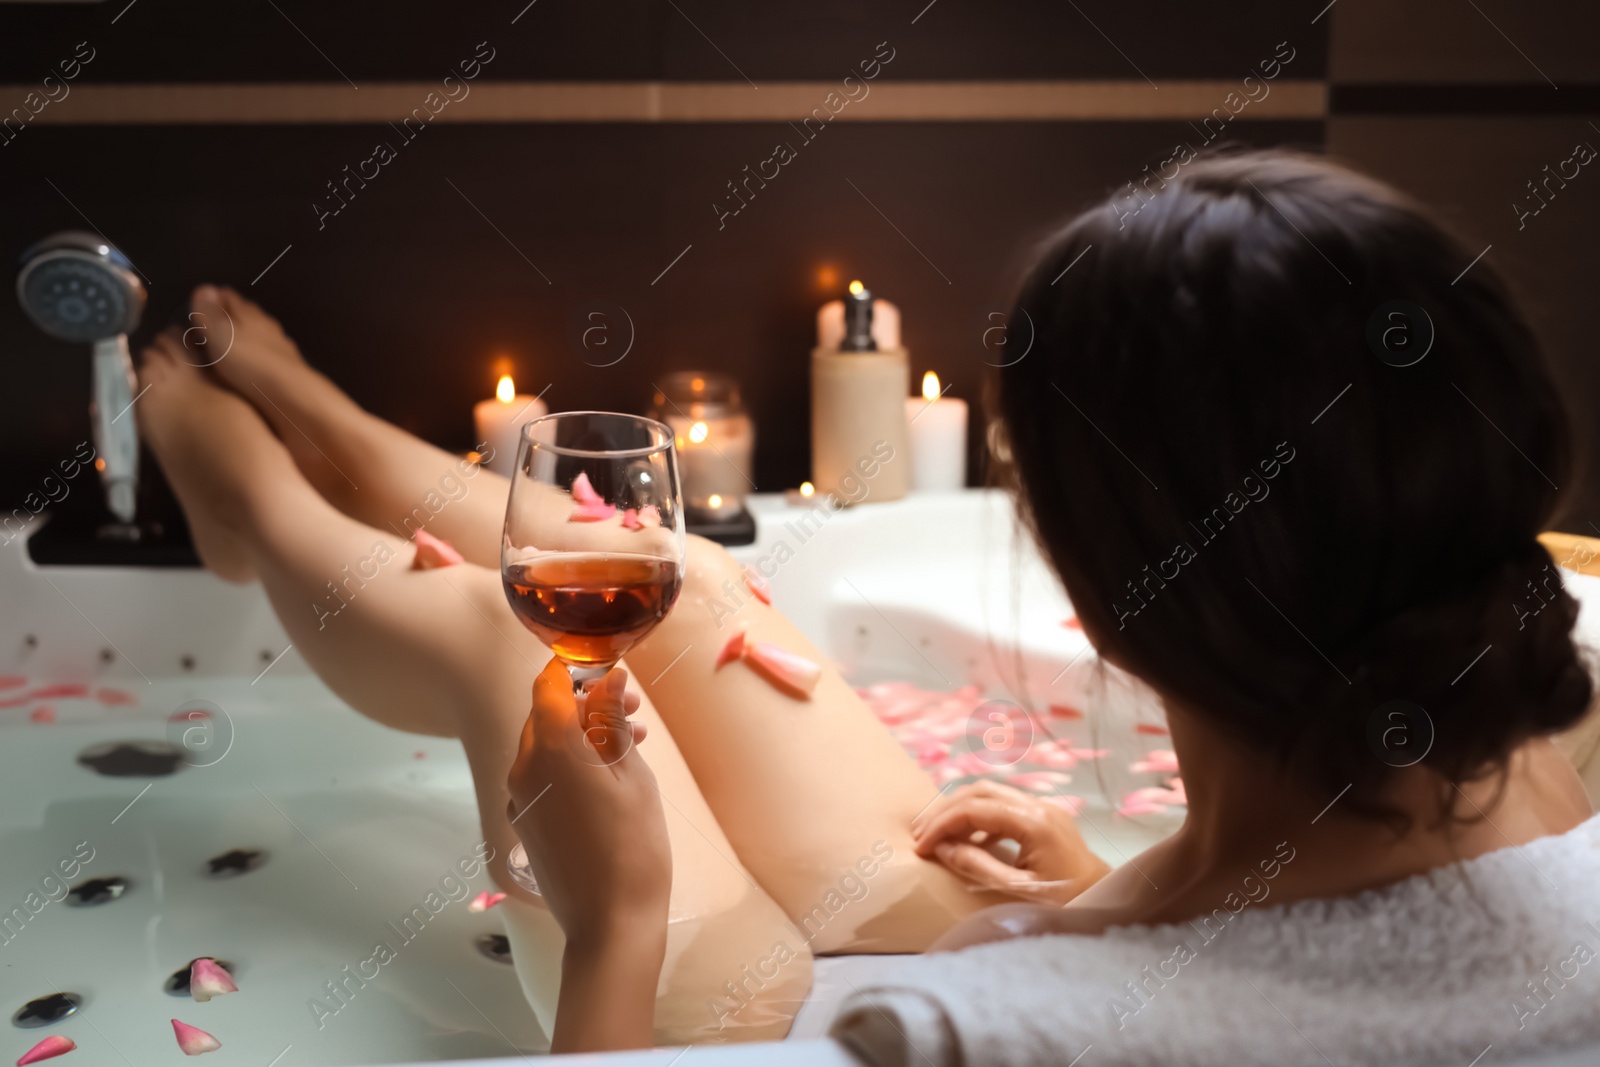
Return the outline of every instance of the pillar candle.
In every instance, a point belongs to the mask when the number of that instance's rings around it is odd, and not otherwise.
[[[923,397],[906,399],[906,414],[911,455],[911,488],[915,490],[947,490],[964,488],[966,479],[966,449],[968,406],[964,400],[941,395],[938,377],[930,370],[924,376]]]
[[[548,414],[548,407],[535,396],[516,393],[510,375],[500,377],[495,398],[478,402],[473,411],[477,446],[481,449],[485,446],[491,451],[486,465],[491,470],[509,477],[513,473],[522,425]]]

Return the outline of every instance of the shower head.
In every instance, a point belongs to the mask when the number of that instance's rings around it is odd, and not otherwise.
[[[28,316],[44,332],[61,340],[90,343],[127,333],[137,326],[146,300],[145,289],[131,262],[118,250],[96,234],[67,230],[40,241],[24,253],[17,281],[17,297]]]
[[[137,482],[138,437],[133,411],[135,378],[126,335],[138,325],[146,301],[145,289],[130,260],[101,236],[81,231],[65,231],[44,239],[24,253],[17,281],[17,296],[26,314],[44,333],[65,341],[93,344],[93,389],[90,409],[96,457],[109,508],[128,530],[133,528]]]

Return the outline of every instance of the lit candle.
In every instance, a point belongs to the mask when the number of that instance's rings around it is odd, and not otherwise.
[[[509,477],[514,470],[521,426],[548,413],[547,405],[534,396],[516,393],[512,378],[503,374],[498,381],[495,398],[475,403],[473,415],[478,449],[490,451],[486,467]]]
[[[815,502],[815,487],[811,481],[803,481],[798,489],[785,491],[785,500],[788,505],[792,506],[811,507]]]
[[[737,514],[742,507],[743,498],[751,489],[753,434],[749,419],[741,415],[695,418],[697,405],[691,405],[688,416],[673,411],[662,418],[674,433],[684,504],[691,511],[709,518]]]
[[[938,377],[931,369],[924,376],[921,398],[906,399],[906,414],[911,455],[911,488],[918,490],[946,490],[964,488],[965,480],[968,407],[965,401],[942,395]]]
[[[872,334],[878,350],[886,352],[899,350],[901,346],[900,314],[896,305],[884,299],[873,299]],[[823,305],[817,312],[817,348],[829,351],[837,351],[845,333],[843,300],[836,299]],[[853,293],[862,291],[861,281],[851,281],[850,288]]]

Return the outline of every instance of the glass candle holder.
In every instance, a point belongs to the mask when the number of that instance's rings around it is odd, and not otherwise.
[[[728,374],[700,371],[683,371],[669,374],[657,384],[651,415],[674,431],[685,513],[694,522],[713,523],[729,521],[743,512],[745,495],[754,490],[752,475],[754,425],[741,403],[737,384]]]

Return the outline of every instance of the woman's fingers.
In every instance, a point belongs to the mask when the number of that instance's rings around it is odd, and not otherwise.
[[[613,764],[623,758],[631,748],[636,739],[634,726],[626,717],[631,713],[626,686],[628,673],[620,668],[614,668],[584,695],[583,706],[584,735],[587,742],[606,764]]]
[[[576,716],[576,704],[571,678],[565,666],[557,658],[552,658],[534,681],[530,722],[535,740],[544,745],[554,744],[566,735]]]
[[[911,829],[914,836],[920,836],[923,828],[954,804],[975,797],[986,797],[1009,800],[1026,799],[1028,795],[1008,785],[988,779],[979,779],[937,799],[911,821]]]
[[[981,887],[1002,890],[1015,890],[1020,883],[1032,880],[1029,873],[1005,863],[977,845],[950,841],[942,841],[935,846],[935,856],[946,868]]]
[[[917,854],[925,858],[933,856],[938,845],[946,840],[965,844],[974,833],[981,831],[992,836],[1022,840],[1034,826],[1025,812],[1009,801],[993,796],[969,795],[959,799],[921,827],[914,839]]]

